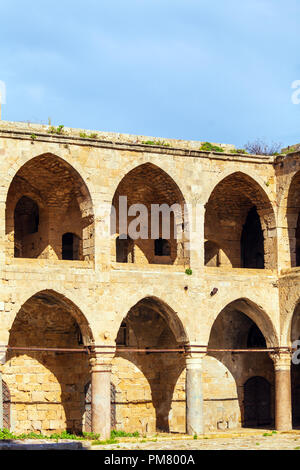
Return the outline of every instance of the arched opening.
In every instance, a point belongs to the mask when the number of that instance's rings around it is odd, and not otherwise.
[[[116,340],[117,345],[122,346],[122,351],[117,349],[117,353],[113,363],[113,375],[112,380],[115,386],[118,399],[115,409],[117,429],[131,432],[138,431],[142,433],[159,431],[172,432],[185,432],[185,359],[184,354],[177,352],[152,352],[153,349],[165,349],[170,350],[180,348],[188,342],[183,327],[175,312],[157,298],[147,297],[142,300],[132,307],[123,321]],[[126,351],[126,349],[142,349],[146,352]]]
[[[264,240],[263,233],[259,216],[256,208],[254,205],[249,211],[247,215],[246,221],[243,227],[241,238],[241,264],[243,268],[247,268],[264,269]]]
[[[208,350],[223,349],[230,351],[210,351],[204,361],[204,373],[210,379],[206,387],[206,397],[204,395],[206,414],[214,419],[209,424],[210,430],[237,428],[241,426],[246,427],[271,427],[274,422],[274,370],[273,363],[267,352],[250,351],[253,349],[263,349],[269,344],[275,341],[274,334],[268,323],[267,319],[262,320],[262,312],[251,302],[245,299],[241,299],[226,306],[217,317],[212,327],[208,346]],[[240,352],[235,350],[245,350]],[[218,404],[216,409],[216,400]]]
[[[76,235],[72,233],[65,233],[62,237],[62,259],[65,260],[80,260],[80,255],[81,249],[80,242],[80,238]]]
[[[21,258],[68,259],[64,257],[63,236],[69,233],[69,237],[74,236],[73,259],[84,260],[92,260],[94,256],[94,218],[91,198],[88,190],[80,175],[67,162],[52,154],[44,154],[30,160],[21,167],[14,177],[8,192],[6,204],[6,227],[8,255]]]
[[[111,228],[111,235],[122,233],[128,235],[134,242],[135,253],[134,258],[134,264],[174,264],[183,265],[188,264],[188,254],[185,247],[183,232],[187,227],[186,215],[184,209],[185,202],[182,193],[172,178],[162,170],[153,164],[147,163],[137,167],[129,172],[122,180],[118,186],[113,199],[113,214]]]
[[[287,210],[286,214],[287,218],[287,229],[289,242],[290,252],[291,267],[300,266],[300,171],[294,175],[291,182],[287,200]]]
[[[300,366],[293,361],[291,363],[291,384],[292,406],[292,420],[294,428],[300,428]],[[295,340],[300,340],[300,303],[298,303],[296,307],[292,318],[291,327],[291,343],[293,344]]]
[[[9,430],[10,430],[11,422],[11,397],[9,389],[6,383],[2,379],[2,388],[3,418],[3,428]]]
[[[15,229],[14,250],[14,257],[27,257],[26,255],[30,254],[32,248],[32,244],[34,244],[39,227],[39,208],[37,203],[27,196],[22,196],[19,200],[16,205],[14,213],[14,225]]]
[[[16,316],[10,331],[9,348],[26,348],[23,350],[9,349],[3,371],[3,378],[10,388],[12,399],[12,410],[14,414],[15,430],[19,433],[34,431],[48,434],[65,431],[79,433],[83,431],[83,419],[85,403],[85,385],[90,379],[88,356],[82,346],[92,344],[92,337],[87,321],[81,312],[74,304],[64,297],[52,291],[43,291],[38,293],[25,302]],[[75,353],[49,350],[54,349],[76,349],[82,351]],[[31,348],[41,348],[40,352]]]
[[[225,263],[237,268],[275,269],[277,264],[276,236],[274,211],[266,194],[257,182],[244,173],[238,172],[230,175],[222,180],[214,189],[206,205],[205,222],[205,239],[214,241],[223,251],[229,261]]]
[[[130,237],[122,235],[124,236],[118,237],[116,239],[116,262],[121,263],[134,263],[134,244],[133,239],[132,241]]]
[[[244,427],[268,427],[272,423],[271,410],[271,384],[263,377],[255,376],[247,380],[244,385]]]
[[[296,266],[300,266],[300,212],[297,219],[296,234]]]

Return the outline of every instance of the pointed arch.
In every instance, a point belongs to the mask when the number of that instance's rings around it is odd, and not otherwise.
[[[11,328],[12,332],[18,318],[18,315],[22,310],[25,314],[27,310],[31,312],[34,308],[38,309],[44,306],[48,308],[54,307],[63,309],[68,314],[75,320],[81,332],[83,344],[90,347],[94,342],[94,337],[90,326],[87,319],[81,310],[76,306],[74,302],[69,299],[64,295],[53,290],[43,290],[36,293],[24,302],[15,318]],[[45,316],[45,322],[47,319]]]
[[[229,384],[227,378],[230,378],[231,386],[231,398],[235,400],[235,427],[241,423],[246,427],[250,425],[250,417],[252,417],[252,427],[260,426],[265,418],[260,406],[253,406],[252,396],[256,391],[260,394],[260,381],[257,387],[251,388],[252,378],[260,376],[270,384],[269,393],[259,395],[257,399],[268,400],[268,410],[266,424],[270,425],[274,418],[274,367],[273,362],[265,348],[278,346],[278,339],[271,320],[263,310],[258,305],[246,298],[240,298],[230,303],[222,309],[215,319],[211,329],[208,347],[208,357],[216,361],[223,368],[223,374],[220,385],[224,391],[222,400],[226,401],[226,391]],[[250,383],[250,389],[244,386]],[[215,392],[212,390],[212,398]]]
[[[186,264],[188,260],[188,255],[182,235],[183,230],[187,229],[187,216],[185,208],[185,201],[182,193],[175,181],[162,169],[151,163],[145,163],[130,170],[120,181],[113,197],[112,204],[111,235],[123,233],[131,227],[139,212],[139,206],[143,205],[144,215],[135,236],[130,233],[127,234],[135,240],[136,251],[135,264],[151,263],[156,264]],[[170,251],[164,256],[155,256],[155,240],[160,238],[166,239],[170,245]],[[132,212],[129,214],[121,209],[126,202],[128,208],[132,208]],[[165,211],[160,215],[161,209]],[[159,215],[155,217],[154,211]]]
[[[300,266],[300,170],[293,175],[290,183],[287,196],[286,203],[285,211],[287,228],[287,234],[289,243],[290,259],[290,266],[295,267]]]
[[[34,201],[39,208],[39,231],[35,234],[24,233],[21,240],[17,240],[23,251],[19,257],[36,258],[62,258],[61,237],[63,233],[73,232],[83,241],[81,249],[81,259],[94,259],[94,214],[92,198],[87,186],[78,172],[65,160],[51,153],[44,153],[29,160],[20,167],[12,180],[8,190],[6,202],[6,229],[8,249],[8,254],[13,257],[14,251],[14,241],[16,237],[15,229],[16,207],[18,207],[18,217],[21,223],[26,214],[26,208],[19,206],[23,197]],[[23,233],[19,226],[18,234]]]
[[[17,411],[17,403],[13,402],[12,406],[15,419],[16,432],[20,433],[25,432],[28,427],[36,432],[57,432],[64,430],[74,433],[82,433],[84,408],[84,386],[90,379],[89,359],[84,346],[89,346],[93,344],[94,340],[90,326],[84,314],[68,297],[53,290],[41,290],[30,297],[21,305],[10,330],[6,360],[3,370],[3,378],[9,384],[12,395],[22,402],[28,418],[25,424]],[[48,420],[36,421],[36,416],[30,412],[36,403],[42,404],[45,411],[52,414],[52,423]],[[15,376],[16,369],[20,377],[20,381],[16,381]],[[27,388],[22,385],[30,381],[30,386]]]
[[[212,326],[211,331],[219,317],[225,312],[228,313],[239,312],[247,316],[258,327],[266,341],[267,347],[279,347],[279,338],[274,325],[271,319],[264,309],[258,305],[254,302],[247,298],[239,298],[232,301],[223,308],[216,317]]]
[[[166,303],[157,297],[153,296],[148,296],[150,297],[145,297],[137,302],[129,311],[130,312],[143,307],[151,309],[162,317],[173,333],[176,340],[180,344],[189,344],[189,339],[185,328],[182,322],[175,311]]]
[[[260,184],[251,177],[242,172],[234,172],[222,179],[214,188],[205,206],[205,238],[209,240],[215,240],[231,260],[233,267],[254,267],[261,268],[263,264],[267,269],[275,269],[277,265],[277,244],[275,214],[270,199]],[[246,225],[248,237],[242,231]],[[245,248],[245,239],[248,244]],[[241,256],[246,252],[247,256]],[[243,246],[241,240],[243,235]]]
[[[120,325],[120,329],[116,339],[117,344],[123,344],[117,350],[113,371],[113,380],[116,385],[119,401],[123,402],[124,390],[128,390],[129,395],[132,387],[132,376],[138,386],[139,393],[137,393],[135,384],[135,402],[128,407],[120,405],[116,410],[122,414],[128,413],[128,421],[131,426],[131,409],[134,417],[137,411],[144,414],[143,421],[148,421],[148,433],[156,430],[184,432],[183,426],[179,426],[177,419],[172,420],[172,408],[177,406],[177,416],[182,415],[182,423],[184,423],[185,411],[185,404],[184,399],[180,404],[176,398],[184,386],[185,355],[183,353],[183,344],[188,344],[188,337],[184,327],[178,316],[170,306],[157,297],[150,296],[143,298],[133,305],[123,319]],[[139,431],[146,432],[142,422]],[[136,348],[146,351],[137,353]],[[159,350],[169,350],[164,353]]]

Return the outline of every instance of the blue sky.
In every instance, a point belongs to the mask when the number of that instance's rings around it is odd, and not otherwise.
[[[47,123],[50,116],[53,124],[109,131],[236,144],[240,147],[250,140],[261,138],[284,145],[300,142],[300,105],[291,104],[292,82],[300,79],[300,36],[299,32],[300,0],[137,0],[87,0],[83,2],[66,0],[45,2],[17,0],[0,3],[0,80],[5,81],[7,88],[7,103],[2,110],[2,117],[7,120],[41,122]]]

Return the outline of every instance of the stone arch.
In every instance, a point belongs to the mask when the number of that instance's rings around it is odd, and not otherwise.
[[[286,219],[288,240],[289,241],[290,259],[290,266],[293,267],[300,266],[300,170],[294,174],[292,178],[289,186],[288,191],[286,202],[286,207],[284,207]]]
[[[282,326],[282,344],[285,346],[291,346],[294,341],[299,339],[300,333],[300,300],[299,295],[296,301],[292,303],[288,310],[288,314],[286,317]],[[298,334],[299,331],[299,336]]]
[[[90,378],[89,359],[84,345],[88,346],[93,344],[93,335],[85,316],[75,304],[64,296],[50,290],[45,290],[37,293],[31,297],[23,304],[15,318],[10,330],[9,347],[5,364],[3,370],[3,377],[10,387],[17,432],[33,431],[47,433],[65,431],[82,432],[84,408],[84,386]],[[20,413],[19,403],[23,403],[23,413]],[[16,373],[21,380],[15,381]],[[52,351],[53,347],[62,351]],[[24,411],[27,417],[24,423]]]
[[[252,245],[250,246],[251,258],[252,261],[249,266],[243,266],[241,247],[241,241],[243,229],[250,211],[256,211],[258,215],[261,226],[261,236],[263,240],[264,250],[264,264],[267,269],[275,269],[277,265],[277,246],[275,214],[271,203],[266,193],[257,181],[244,173],[240,172],[235,172],[230,174],[220,181],[214,188],[205,206],[206,210],[205,215],[205,238],[208,240],[215,240],[226,253],[232,263],[233,267],[254,267],[256,256],[260,255],[258,247],[255,241],[256,229],[254,225],[252,237]]]
[[[81,331],[84,346],[90,346],[94,344],[94,336],[91,328],[86,317],[80,308],[78,308],[76,304],[66,296],[63,294],[51,289],[45,289],[34,294],[27,300],[23,303],[20,309],[25,308],[33,302],[31,301],[36,299],[42,302],[48,303],[50,305],[59,305],[67,310],[68,312],[74,319],[78,325]],[[16,320],[16,316],[14,320]],[[13,324],[11,328],[13,328]]]
[[[261,331],[265,339],[268,348],[273,348],[279,347],[280,343],[278,334],[274,325],[270,317],[263,308],[253,301],[248,298],[241,297],[233,300],[221,308],[214,318],[211,328],[212,329],[213,325],[219,316],[223,311],[227,311],[231,312],[235,310],[239,311],[251,319],[253,323],[255,323]]]
[[[28,234],[24,237],[23,244],[26,248],[23,257],[32,258],[47,258],[62,259],[61,237],[63,233],[70,232],[74,233],[82,239],[82,254],[81,259],[90,260],[94,259],[94,214],[93,205],[89,189],[77,171],[65,160],[51,153],[44,153],[29,160],[19,168],[12,181],[8,190],[6,202],[6,219],[7,253],[10,257],[14,255],[14,246],[15,232],[14,213],[19,201],[24,197],[32,199],[39,206],[39,231],[34,234]]]
[[[260,307],[247,299],[239,299],[232,302],[222,309],[216,318],[212,326],[208,346],[208,355],[206,361],[217,361],[222,371],[222,377],[211,377],[212,382],[219,380],[219,384],[224,392],[220,400],[220,417],[217,413],[216,421],[221,419],[223,413],[224,428],[237,427],[241,425],[249,426],[249,408],[251,404],[248,399],[245,410],[244,384],[251,378],[261,376],[271,384],[269,400],[271,404],[270,419],[267,424],[271,426],[274,420],[274,370],[273,363],[267,351],[255,352],[250,349],[263,349],[267,346],[278,346],[277,337],[271,321]],[[208,401],[212,400],[209,408],[212,408],[216,392],[208,384]],[[257,407],[256,411],[259,415],[254,419],[253,426],[260,426],[260,414],[261,408]],[[215,375],[214,369],[210,368],[210,373]],[[244,348],[245,352],[234,352]],[[217,351],[225,349],[233,351]],[[230,396],[231,404],[227,403]]]
[[[130,170],[121,180],[115,192],[112,203],[113,209],[113,216],[111,220],[111,235],[118,233],[124,233],[136,218],[139,212],[135,213],[135,209],[141,204],[146,207],[147,212],[138,229],[139,233],[141,226],[144,227],[143,236],[133,236],[130,232],[129,235],[135,240],[136,254],[135,264],[188,264],[188,255],[185,245],[185,240],[182,234],[183,230],[187,231],[186,211],[184,211],[185,201],[182,193],[175,181],[163,170],[157,166],[151,163],[145,163]],[[170,255],[166,256],[155,256],[154,243],[157,238],[165,238],[170,244]],[[126,196],[127,200],[128,208],[132,207],[133,213],[128,216],[125,214],[120,224],[120,197]],[[157,219],[157,224],[151,217],[151,205],[161,206],[164,205],[165,213]],[[166,229],[169,233],[165,233]]]
[[[155,296],[148,296],[150,297],[145,297],[137,302],[130,310],[137,308],[140,304],[151,306],[159,315],[163,317],[164,321],[168,324],[178,344],[182,344],[189,345],[189,339],[185,328],[177,313],[165,302],[159,298]]]
[[[293,426],[298,428],[300,425],[300,374],[299,365],[291,361],[291,386],[292,408],[292,420]],[[287,339],[287,344],[292,346],[294,342],[300,340],[300,302],[299,297],[293,311],[292,316],[285,324],[285,328],[284,335]],[[299,346],[296,348],[299,349]]]
[[[165,303],[154,297],[146,297],[135,304],[129,311],[121,323],[122,335],[124,339],[124,328],[126,328],[125,340],[120,341],[121,336],[119,332],[116,340],[117,344],[124,344],[117,351],[113,366],[113,381],[122,405],[116,405],[117,421],[121,427],[125,423],[131,430],[135,429],[141,432],[154,432],[155,430],[185,432],[185,357],[183,353],[172,350],[182,349],[183,344],[188,344],[188,338],[184,327],[175,312]],[[171,350],[170,352],[151,352],[155,349]],[[133,404],[130,399],[136,393],[136,400]],[[136,352],[135,349],[142,349],[146,352]],[[136,420],[137,408],[139,412],[139,419]],[[126,417],[122,423],[120,416]],[[127,395],[123,394],[126,389]]]

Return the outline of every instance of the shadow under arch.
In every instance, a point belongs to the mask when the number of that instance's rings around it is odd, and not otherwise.
[[[224,396],[230,387],[231,408],[226,401],[229,396],[220,400],[226,410],[228,427],[239,427],[240,423],[245,427],[250,427],[272,426],[274,422],[274,370],[273,363],[267,352],[257,352],[253,351],[237,352],[233,350],[248,349],[263,349],[267,347],[278,346],[278,338],[270,320],[260,307],[248,299],[242,298],[234,301],[223,308],[215,320],[211,329],[208,347],[208,357],[219,362],[224,369],[222,381],[219,385]],[[234,351],[212,351],[215,349],[226,349]],[[251,398],[254,393],[258,394],[256,401]],[[265,387],[266,380],[271,386]],[[231,422],[233,414],[236,422]],[[266,389],[270,391],[266,398]],[[256,376],[254,381],[248,381]],[[210,399],[213,399],[213,389]],[[263,380],[257,379],[261,376]]]
[[[204,260],[205,266],[210,267],[228,266],[232,268],[232,264],[229,257],[230,251],[228,248],[223,250],[217,242],[213,240],[206,240],[204,244]]]
[[[155,264],[187,264],[189,258],[187,250],[185,248],[184,237],[181,236],[184,230],[187,237],[188,229],[187,210],[185,207],[185,199],[179,187],[172,177],[162,169],[156,165],[148,162],[140,165],[130,170],[122,179],[118,185],[113,197],[112,204],[111,227],[111,235],[125,233],[125,231],[137,217],[138,212],[136,213],[134,208],[141,204],[145,206],[147,210],[146,218],[141,220],[141,224],[144,228],[145,236],[142,238],[136,236],[134,242],[135,248],[135,264],[142,264],[148,263]],[[155,240],[161,238],[168,241],[170,245],[170,254],[164,255],[155,253]],[[168,208],[164,214],[155,222],[151,218],[151,205],[167,205]],[[128,216],[127,212],[123,215],[120,204],[120,197],[127,197],[127,202],[128,208],[132,208],[134,214]],[[131,233],[127,234],[133,238]]]
[[[10,331],[9,348],[28,348],[25,350],[9,349],[3,376],[11,390],[12,400],[12,407],[16,415],[16,431],[21,432],[32,431],[46,433],[60,432],[65,430],[78,433],[82,432],[83,419],[85,404],[84,386],[90,379],[88,355],[82,346],[93,344],[93,338],[91,329],[85,317],[79,308],[71,301],[62,295],[50,290],[45,290],[37,293],[31,297],[23,304],[15,318]],[[82,349],[82,352],[64,352],[46,350],[51,348],[64,349]],[[28,418],[25,423],[18,410],[22,407]],[[42,348],[42,351],[35,351],[30,348]],[[20,379],[16,381],[16,374]]]
[[[300,266],[300,170],[292,178],[288,191],[286,206],[286,219],[290,252],[290,262],[292,267]]]
[[[46,153],[34,157],[21,166],[12,180],[7,193],[6,204],[6,220],[7,252],[9,256],[13,257],[15,252],[14,247],[17,243],[17,257],[28,258],[51,258],[62,259],[62,244],[61,239],[63,234],[68,232],[75,233],[82,241],[80,248],[79,260],[94,260],[94,214],[92,198],[88,188],[82,177],[74,167],[65,160],[51,153]],[[29,206],[17,204],[24,197],[31,200],[33,206],[38,208],[38,227],[33,231],[28,228],[28,221],[32,215]],[[18,206],[18,213],[16,218],[15,211]]]
[[[267,347],[279,347],[279,338],[275,327],[271,319],[264,309],[256,303],[250,299],[241,297],[232,301],[224,307],[219,314],[226,310],[227,311],[232,311],[237,310],[249,317],[258,327],[261,331],[266,341]]]
[[[293,427],[299,429],[300,425],[300,365],[292,360],[291,365],[291,387],[292,409],[292,421]],[[300,302],[299,298],[294,308],[292,317],[287,324],[286,330],[288,340],[287,343],[292,346],[294,342],[300,340]],[[297,345],[296,349],[299,350],[299,345]],[[297,358],[299,356],[297,350]]]
[[[134,305],[129,311],[122,322],[116,341],[117,345],[116,364],[113,377],[120,403],[116,407],[117,415],[124,413],[124,409],[128,406],[131,414],[128,418],[127,425],[132,431],[137,424],[133,417],[136,416],[135,407],[139,409],[140,416],[139,421],[139,432],[153,432],[157,430],[168,432],[185,432],[185,387],[183,373],[185,369],[185,359],[184,354],[177,352],[147,352],[148,349],[177,349],[188,343],[188,339],[185,329],[177,315],[167,304],[155,297],[146,297]],[[144,349],[146,352],[125,351],[127,349]],[[137,398],[133,403],[128,397],[136,394]],[[176,406],[176,414],[171,412]],[[127,392],[127,399],[123,391]],[[152,414],[148,411],[152,409]]]
[[[205,239],[210,240],[215,240],[226,254],[234,267],[259,268],[263,266],[268,269],[275,269],[277,265],[276,235],[274,231],[276,227],[275,214],[268,195],[258,182],[248,175],[242,172],[235,172],[228,175],[214,187],[205,206]],[[246,227],[247,233],[243,231]]]

